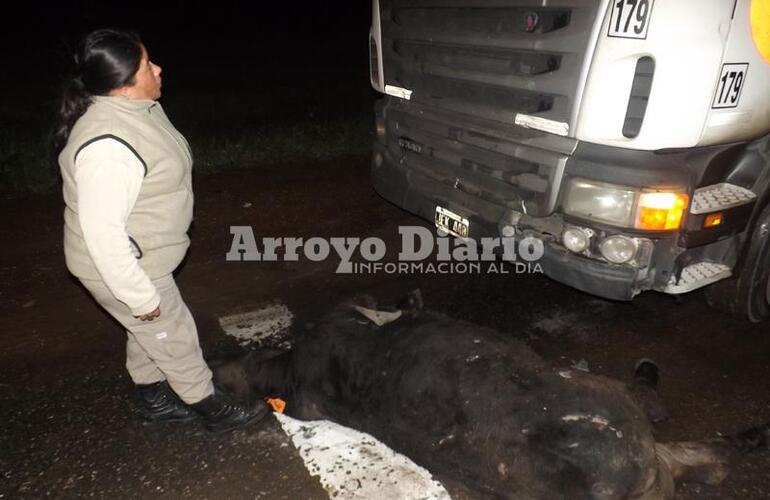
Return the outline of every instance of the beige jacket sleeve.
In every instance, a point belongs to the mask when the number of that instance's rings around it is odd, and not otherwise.
[[[133,315],[140,316],[156,310],[160,303],[160,296],[149,277],[139,265],[132,248],[126,228],[127,221],[140,191],[144,173],[144,167],[136,156],[124,145],[112,139],[103,139],[87,146],[79,153],[75,166],[75,182],[77,187],[78,215],[87,249],[103,281],[115,297],[129,307]]]

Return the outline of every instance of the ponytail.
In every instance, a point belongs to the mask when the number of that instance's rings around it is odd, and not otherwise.
[[[75,68],[74,75],[65,82],[58,108],[58,116],[51,135],[51,151],[55,159],[66,145],[73,127],[79,118],[85,113],[92,102],[92,97],[98,95],[107,95],[113,90],[133,83],[135,75],[140,65],[142,54],[142,41],[135,32],[107,29],[101,29],[86,35],[81,42],[77,51],[74,55]]]
[[[86,111],[91,103],[91,96],[85,87],[81,78],[77,76],[71,78],[66,82],[63,90],[58,108],[58,119],[52,134],[52,152],[57,156],[65,147],[71,131],[75,123]]]

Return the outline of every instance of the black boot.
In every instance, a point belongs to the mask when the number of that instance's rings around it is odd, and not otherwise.
[[[263,402],[258,401],[256,405],[246,405],[235,403],[222,393],[215,393],[199,402],[190,405],[202,418],[204,426],[208,431],[215,432],[219,432],[233,429],[262,419],[270,413],[268,408]]]
[[[154,384],[140,385],[136,385],[141,402],[142,412],[146,424],[189,421],[197,418],[196,414],[191,408],[181,401],[165,380]]]

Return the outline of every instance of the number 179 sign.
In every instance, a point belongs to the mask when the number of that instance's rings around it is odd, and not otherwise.
[[[713,103],[711,108],[733,108],[738,106],[742,90],[747,76],[749,65],[748,63],[723,64]]]
[[[612,6],[608,36],[612,37],[642,39],[646,39],[652,11],[654,0],[612,0]]]

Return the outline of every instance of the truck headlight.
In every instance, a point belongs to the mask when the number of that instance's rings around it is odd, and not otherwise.
[[[637,189],[581,179],[572,179],[568,187],[563,207],[566,214],[622,227],[650,230],[665,230],[676,229],[680,227],[689,202],[688,194],[678,192],[645,191]]]
[[[579,254],[585,252],[590,246],[593,233],[590,229],[571,226],[565,229],[562,234],[562,242],[565,247],[572,252]]]
[[[567,214],[619,226],[628,227],[633,224],[634,206],[637,192],[630,189],[603,183],[578,179],[573,179],[569,185],[564,204],[564,210]]]
[[[639,246],[637,240],[621,235],[615,235],[604,240],[600,245],[600,250],[603,257],[611,263],[620,264],[624,264],[630,262],[636,255]]]

